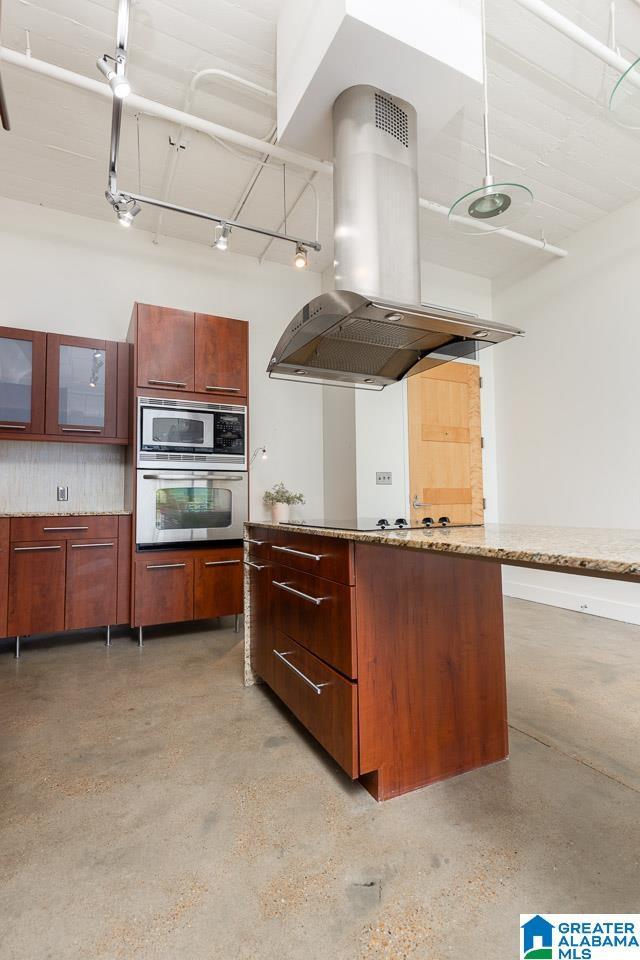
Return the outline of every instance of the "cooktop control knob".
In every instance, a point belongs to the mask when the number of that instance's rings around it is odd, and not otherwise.
[[[442,525],[444,526],[448,525],[451,521],[450,520],[447,516],[443,516],[441,517],[440,517],[438,522]]]
[[[384,518],[378,520],[376,525],[379,527],[383,528],[389,525],[388,520]]]
[[[429,527],[434,524],[432,523],[434,522],[432,517],[426,517],[422,518],[422,523],[425,527]]]
[[[406,519],[402,518],[397,518],[395,521],[395,525],[399,527],[407,526],[407,522]]]

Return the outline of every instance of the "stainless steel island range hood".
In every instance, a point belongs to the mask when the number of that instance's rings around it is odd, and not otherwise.
[[[270,376],[349,384],[375,390],[447,361],[475,354],[476,349],[523,334],[516,328],[480,320],[477,316],[421,303],[419,240],[419,201],[417,172],[416,113],[411,104],[365,85],[348,88],[336,100],[333,111],[335,161],[334,177],[335,269],[336,290],[315,298],[298,312],[281,337],[267,368]]]

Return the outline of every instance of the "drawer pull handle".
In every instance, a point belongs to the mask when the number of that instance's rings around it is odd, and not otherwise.
[[[208,561],[204,563],[204,567],[208,567],[226,565],[236,565],[240,564],[241,560],[223,560],[221,561]]]
[[[108,543],[87,543],[71,544],[72,549],[86,548],[109,547],[114,547],[113,541]]]
[[[181,382],[166,380],[147,378],[147,382],[150,384],[155,384],[165,386],[169,386],[179,388],[186,388],[186,382]]]
[[[256,545],[263,545],[267,543],[267,541],[254,539],[250,538],[245,538],[245,542],[250,543]]]
[[[0,424],[0,429],[26,430],[28,425],[12,424],[6,424],[2,423],[4,424]]]
[[[249,567],[256,570],[261,571],[265,569],[266,569],[266,565],[260,565],[255,563],[251,561],[245,560],[245,564]]]
[[[14,552],[34,552],[47,551],[60,550],[62,549],[61,545],[55,545],[50,546],[44,546],[22,547],[14,547]]]
[[[165,564],[146,565],[146,570],[172,569],[181,568],[186,567],[186,563],[169,563]]]
[[[94,428],[70,427],[62,427],[62,432],[77,433],[81,433],[100,434],[103,432],[103,428],[98,427]]]
[[[90,528],[87,526],[58,526],[56,527],[43,527],[43,532],[70,531],[85,531]]]
[[[326,683],[316,684],[301,671],[285,658],[295,652],[293,651],[280,652],[273,648],[273,654],[277,657],[307,684],[319,695],[322,693],[322,689],[330,685],[330,683]]]
[[[240,388],[235,387],[223,386],[210,385],[206,385],[205,388],[207,391],[230,392],[237,393],[241,393]]]
[[[287,547],[279,546],[274,546],[273,548],[274,550],[299,556],[317,561],[320,561],[324,555],[314,554],[302,551]]]
[[[314,597],[296,589],[285,583],[273,580],[272,584],[284,590],[310,602],[316,605],[318,605],[331,598],[327,597]]]

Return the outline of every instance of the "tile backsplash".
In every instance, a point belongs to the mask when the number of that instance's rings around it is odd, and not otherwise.
[[[17,441],[0,441],[0,512],[40,511],[68,513],[75,511],[111,511],[124,509],[124,468],[125,448],[110,445]],[[69,486],[69,501],[57,502],[57,485]]]

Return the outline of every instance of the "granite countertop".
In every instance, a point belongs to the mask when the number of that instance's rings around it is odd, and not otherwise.
[[[131,510],[97,510],[93,511],[67,511],[63,512],[49,511],[14,511],[8,512],[0,511],[0,518],[26,518],[49,517],[61,518],[66,517],[103,516],[127,516],[132,514]]]
[[[428,530],[415,530],[375,532],[350,531],[311,527],[303,524],[280,524],[264,522],[250,525],[361,542],[492,560],[507,564],[555,569],[564,572],[579,573],[640,581],[640,530],[560,527],[526,525],[488,524],[484,526],[440,528]]]

